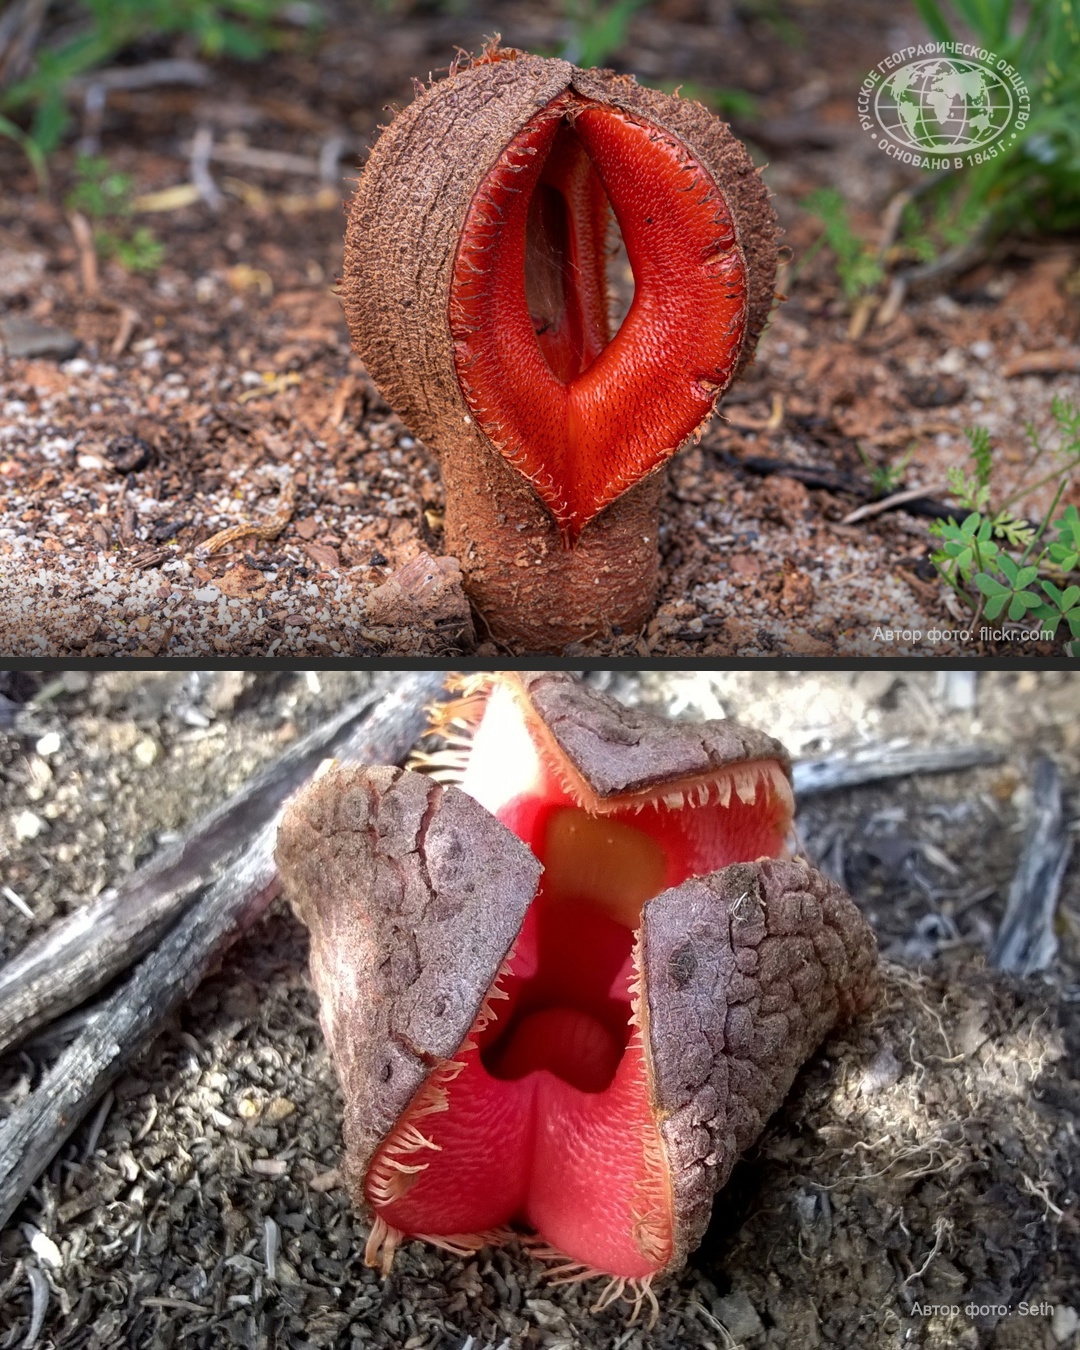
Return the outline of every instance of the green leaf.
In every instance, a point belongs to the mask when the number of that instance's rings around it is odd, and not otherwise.
[[[1052,639],[1055,635],[1062,617],[1052,606],[1042,603],[1031,611],[1031,616],[1038,621],[1042,635],[1047,638]]]
[[[847,206],[841,194],[834,188],[819,188],[800,201],[802,207],[819,217],[822,223],[824,239],[834,256],[838,275],[846,298],[850,301],[870,292],[878,285],[884,274],[884,268],[875,251],[856,234],[850,222]]]
[[[1010,589],[988,574],[981,572],[974,576],[974,583],[983,594],[989,597],[995,597],[1008,598],[1011,594]]]
[[[1080,563],[1080,553],[1068,551],[1064,546],[1054,543],[1049,546],[1049,554],[1052,561],[1065,572],[1074,571]]]
[[[1064,516],[1058,517],[1054,524],[1057,529],[1057,542],[1074,551],[1080,551],[1080,515],[1074,506],[1066,506]]]
[[[47,186],[49,178],[46,157],[36,142],[14,123],[0,113],[0,134],[8,137],[16,142],[27,156],[38,182],[39,188],[43,189]]]
[[[933,37],[940,41],[954,41],[954,34],[935,0],[914,0],[920,15]]]
[[[1023,618],[1027,611],[1038,606],[1040,602],[1038,597],[1034,593],[1027,591],[1019,591],[1014,593],[1008,609],[1009,618],[1014,621],[1018,621]]]
[[[987,427],[973,427],[965,428],[965,435],[971,447],[971,456],[975,463],[976,473],[976,481],[980,487],[986,487],[989,483],[992,470],[990,435]]]

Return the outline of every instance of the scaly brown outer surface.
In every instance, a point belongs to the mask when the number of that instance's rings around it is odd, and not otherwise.
[[[508,678],[522,687],[532,706],[561,751],[599,797],[606,798],[703,775],[727,765],[762,759],[774,759],[790,779],[790,760],[782,744],[768,735],[730,720],[715,720],[698,723],[678,722],[641,710],[631,709],[565,672],[532,672]]]
[[[557,526],[526,479],[511,467],[476,426],[459,388],[447,315],[457,244],[475,191],[508,144],[532,116],[567,88],[650,119],[679,137],[711,172],[731,208],[750,273],[750,314],[741,363],[749,359],[772,302],[777,252],[777,225],[765,189],[745,150],[728,128],[701,106],[643,87],[610,72],[578,70],[563,60],[520,56],[463,68],[425,90],[383,133],[371,153],[352,203],[346,237],[342,297],[354,347],[387,400],[407,423],[440,457],[446,493],[445,542],[462,566],[467,591],[493,635],[527,651],[552,651],[617,625],[630,632],[644,624],[654,604],[658,575],[657,526],[663,472],[642,480],[587,526],[573,552],[562,548]]]
[[[438,1061],[454,1056],[518,931],[536,891],[541,867],[526,846],[471,798],[454,788],[443,789],[422,775],[393,768],[332,769],[303,792],[288,809],[281,824],[276,857],[285,892],[311,934],[310,969],[319,1000],[323,1029],[334,1058],[345,1100],[346,1177],[355,1203],[365,1207],[363,1183],[373,1154]]]
[[[836,884],[798,860],[765,860],[732,865],[704,878],[689,880],[646,903],[643,913],[642,954],[644,1021],[672,1183],[674,1214],[674,1247],[670,1268],[678,1268],[700,1241],[708,1224],[714,1196],[726,1183],[739,1154],[751,1144],[787,1094],[800,1068],[835,1025],[872,1005],[879,985],[874,935],[851,899]]]

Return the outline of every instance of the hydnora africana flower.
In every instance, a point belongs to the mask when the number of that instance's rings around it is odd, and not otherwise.
[[[875,940],[854,904],[838,886],[800,860],[783,857],[792,811],[788,759],[776,740],[731,722],[675,723],[625,708],[563,673],[484,677],[440,716],[459,748],[448,753],[455,786],[443,786],[430,774],[392,768],[333,769],[302,792],[283,818],[277,856],[285,891],[311,932],[311,970],[345,1099],[346,1176],[353,1198],[373,1219],[367,1259],[388,1271],[396,1246],[414,1236],[461,1254],[516,1235],[565,1278],[609,1277],[604,1300],[651,1297],[654,1278],[679,1267],[704,1234],[716,1192],[788,1091],[798,1070],[836,1023],[870,1006],[877,986]]]
[[[460,561],[469,594],[493,635],[533,650],[550,650],[618,626],[628,632],[644,623],[654,603],[658,573],[658,514],[664,465],[709,419],[720,397],[752,354],[774,299],[778,226],[760,175],[730,128],[699,104],[638,85],[633,78],[495,47],[424,89],[381,133],[363,171],[349,215],[342,294],[354,346],[390,405],[439,456],[446,491],[445,544]],[[611,334],[606,266],[613,213],[634,275],[634,300],[617,333]]]

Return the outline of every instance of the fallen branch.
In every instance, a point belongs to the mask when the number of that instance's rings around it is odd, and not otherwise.
[[[191,994],[218,957],[236,937],[260,915],[278,890],[272,855],[274,829],[264,826],[250,850],[173,926],[155,951],[141,961],[126,984],[102,1005],[76,1040],[63,1052],[38,1088],[12,1111],[0,1128],[0,1229],[6,1224],[25,1194],[99,1098],[158,1033],[165,1017]]]
[[[316,177],[326,181],[336,182],[338,163],[348,144],[343,137],[336,135],[324,142],[318,158],[256,147],[216,143],[209,145],[205,154],[210,162],[289,176]],[[182,153],[189,156],[194,153],[194,142],[183,142],[180,148]]]
[[[1004,751],[989,745],[967,744],[934,749],[873,745],[812,760],[797,762],[793,767],[793,786],[797,797],[858,786],[891,778],[953,771],[1000,762],[1004,757]]]
[[[30,1187],[102,1095],[160,1032],[162,1021],[191,994],[230,945],[261,916],[280,888],[273,859],[278,811],[262,823],[246,849],[173,925],[153,952],[144,957],[124,985],[107,998],[33,1093],[15,1108],[0,1127],[0,1230],[5,1225]],[[426,704],[442,688],[442,674],[403,676],[370,707],[370,715],[337,746],[336,757],[344,763],[392,763],[401,761],[424,730]],[[292,787],[299,786],[294,772],[288,779]]]
[[[868,500],[880,510],[892,508],[883,504],[888,498],[878,499],[872,486],[867,482],[819,465],[807,465],[759,456],[739,457],[714,448],[713,452],[728,468],[744,470],[756,476],[778,475],[792,478],[810,488],[822,489],[836,493],[845,493]],[[946,519],[957,516],[957,508],[924,495],[926,490],[906,490],[915,492],[905,505],[910,514],[938,519]]]
[[[933,260],[901,270],[896,274],[904,283],[909,292],[932,287],[942,282],[949,281],[972,269],[987,258],[990,252],[989,222],[968,240],[946,250]]]
[[[1009,892],[1005,911],[989,958],[990,964],[1010,973],[1026,976],[1047,969],[1057,950],[1054,920],[1060,889],[1073,844],[1063,817],[1060,775],[1057,765],[1049,757],[1041,756],[1036,761],[1033,788],[1033,817],[1027,830],[1021,855]]]
[[[182,839],[164,849],[132,875],[31,942],[0,969],[0,1052],[86,999],[148,950],[179,911],[233,859],[261,826],[274,818],[287,797],[308,779],[323,758],[373,736],[380,746],[401,719],[419,734],[423,706],[436,696],[442,682],[439,674],[405,676],[387,693],[385,683],[352,701],[194,825]]]
[[[97,87],[107,91],[132,91],[172,84],[200,86],[208,84],[211,79],[211,71],[205,64],[187,58],[165,58],[131,66],[116,66],[98,69],[81,76],[74,77],[65,83],[64,92],[67,97],[83,97],[89,89]]]
[[[197,189],[202,200],[213,210],[219,210],[224,204],[225,198],[214,179],[209,167],[214,141],[212,128],[201,124],[188,148],[190,152],[190,181]]]

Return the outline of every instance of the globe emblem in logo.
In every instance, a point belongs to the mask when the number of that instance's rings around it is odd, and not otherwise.
[[[993,70],[978,63],[954,59],[935,58],[908,63],[891,73],[876,89],[874,105],[876,117],[883,130],[903,147],[916,151],[947,154],[975,151],[989,144],[1008,127],[1015,106],[1009,85]]]

